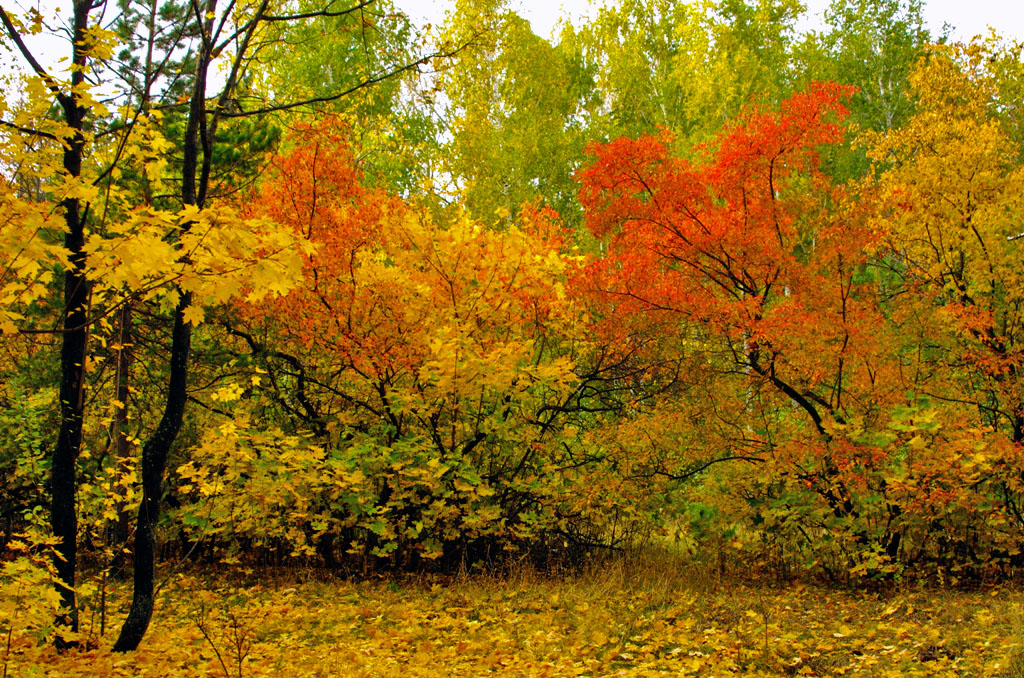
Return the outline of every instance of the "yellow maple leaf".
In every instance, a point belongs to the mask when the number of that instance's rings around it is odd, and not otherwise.
[[[195,326],[203,322],[205,316],[203,308],[195,304],[192,304],[183,311],[183,318],[184,322],[189,323]]]

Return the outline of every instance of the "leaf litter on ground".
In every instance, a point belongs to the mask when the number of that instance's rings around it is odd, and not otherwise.
[[[113,631],[84,645],[86,649],[62,654],[24,638],[13,639],[6,661],[9,676],[291,676],[412,677],[497,675],[531,677],[593,676],[1024,676],[1024,594],[1009,586],[968,591],[921,588],[880,592],[802,584],[778,585],[722,578],[692,568],[623,559],[579,574],[544,575],[527,568],[503,576],[346,580],[313,571],[257,572],[238,570],[176,575],[162,591],[150,633],[136,654],[112,654]],[[127,591],[116,591],[111,608],[125,605]],[[86,634],[95,615],[85,609],[82,618]],[[107,615],[116,619],[124,610],[110,609]]]

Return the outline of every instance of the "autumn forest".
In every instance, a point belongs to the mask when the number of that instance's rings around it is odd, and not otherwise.
[[[4,676],[187,676],[1024,675],[1024,287],[1024,46],[993,31],[964,44],[927,30],[918,0],[833,0],[820,30],[798,30],[800,0],[618,0],[545,40],[504,0],[458,0],[442,25],[419,28],[387,0],[75,0],[54,9],[2,5],[0,104],[0,646]]]

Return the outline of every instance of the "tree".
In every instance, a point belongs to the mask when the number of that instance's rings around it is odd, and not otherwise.
[[[908,85],[909,74],[931,40],[930,32],[924,27],[921,3],[914,0],[903,2],[896,0],[839,0],[830,6],[825,15],[828,32],[816,38],[823,53],[806,65],[812,79],[835,81],[858,87],[850,101],[851,121],[867,129],[883,130],[901,127],[914,109]]]
[[[445,30],[453,36],[471,26],[487,27],[481,37],[439,74],[435,86],[446,105],[440,116],[452,138],[439,149],[437,161],[442,173],[451,175],[471,215],[485,222],[504,222],[524,204],[539,198],[572,223],[579,219],[572,173],[582,158],[583,142],[583,111],[589,95],[589,80],[560,45],[553,45],[533,33],[528,22],[504,7],[505,3],[459,2]]]
[[[151,2],[125,6],[115,22],[124,35],[144,36],[124,49],[119,111],[109,111],[95,99],[87,75],[112,68],[114,34],[101,30],[91,2],[75,2],[72,16],[70,73],[66,81],[49,74],[24,41],[25,34],[42,26],[0,12],[6,36],[32,72],[25,85],[33,115],[3,121],[9,148],[23,147],[6,161],[20,164],[25,148],[36,149],[34,176],[58,178],[46,187],[45,202],[59,203],[65,230],[63,252],[43,255],[66,257],[61,328],[60,426],[51,462],[52,524],[62,552],[57,564],[70,629],[78,625],[74,593],[77,527],[75,510],[76,458],[82,444],[84,369],[88,363],[87,338],[96,321],[130,300],[156,299],[171,316],[168,380],[160,420],[142,449],[142,498],[135,531],[133,604],[115,649],[133,650],[144,634],[152,612],[156,528],[168,453],[183,423],[193,329],[203,318],[203,305],[225,301],[246,286],[254,297],[286,290],[294,258],[291,237],[260,222],[241,220],[217,198],[237,185],[238,173],[222,172],[218,133],[234,121],[334,99],[414,67],[430,57],[384,66],[347,89],[301,100],[271,101],[249,86],[250,70],[268,44],[269,25],[336,17],[363,11],[371,4],[341,5],[334,3],[294,13],[267,0],[253,6],[220,8],[215,0],[189,7]],[[28,263],[24,251],[7,255],[15,263],[22,289],[11,296],[18,309],[41,293],[40,262]],[[57,125],[46,119],[47,96],[58,102],[63,118]],[[47,208],[20,200],[13,214],[46,214]],[[146,188],[166,180],[178,185],[172,193],[153,196]],[[215,84],[210,71],[222,59],[226,74]],[[54,149],[62,147],[60,167],[52,173]],[[19,311],[5,310],[8,331]]]
[[[44,89],[55,98],[60,107],[63,125],[57,134],[12,123],[7,126],[29,135],[62,142],[64,147],[60,171],[65,180],[65,187],[59,200],[65,226],[64,249],[68,264],[63,277],[63,302],[60,363],[61,373],[59,394],[60,422],[51,462],[51,519],[54,535],[59,540],[56,570],[64,586],[61,591],[62,601],[69,614],[67,624],[72,631],[77,631],[78,621],[74,590],[77,555],[77,535],[75,462],[81,444],[83,412],[83,385],[88,331],[87,314],[90,286],[85,270],[85,229],[89,203],[82,179],[89,97],[86,88],[87,69],[94,57],[102,57],[104,52],[90,23],[90,14],[95,8],[91,1],[74,2],[71,20],[71,39],[70,78],[64,83],[52,77],[26,46],[23,37],[25,28],[0,7],[0,17],[7,35],[29,67],[34,77],[30,81],[37,89]]]
[[[318,553],[330,564],[339,550],[388,560],[398,565],[444,558],[447,564],[499,554],[506,548],[534,548],[555,534],[581,549],[601,533],[588,527],[602,516],[572,493],[584,473],[595,484],[599,460],[588,455],[566,424],[593,383],[574,370],[574,358],[586,343],[566,288],[567,274],[576,264],[564,247],[564,233],[549,210],[528,209],[501,230],[489,229],[463,214],[444,226],[433,224],[427,212],[383,191],[365,188],[345,142],[345,127],[334,117],[298,131],[293,149],[278,160],[253,205],[319,245],[306,264],[303,285],[278,302],[243,308],[228,330],[264,372],[248,404],[255,419],[277,422],[286,433],[233,434],[222,448],[221,437],[209,439],[180,471],[199,493],[187,519],[201,528],[204,515],[224,516],[216,529],[231,539],[264,545],[284,540],[296,554]],[[310,434],[310,443],[283,442],[297,451],[282,468],[261,452],[273,442]],[[238,510],[237,494],[212,497],[216,511],[202,503],[216,483],[252,498],[242,505],[257,507],[252,513]]]
[[[825,13],[826,31],[808,35],[794,51],[794,59],[806,80],[833,81],[857,87],[849,101],[850,123],[862,129],[879,131],[900,128],[913,113],[915,107],[908,78],[919,58],[924,55],[932,36],[925,27],[920,3],[895,0],[836,0]],[[858,146],[854,135],[847,145],[853,147],[832,153],[829,172],[838,179],[864,175],[869,165],[862,145]]]
[[[415,60],[412,56],[425,39],[416,33],[411,21],[388,1],[375,0],[374,4],[363,7],[359,11],[314,21],[280,22],[272,27],[275,37],[253,78],[259,91],[273,91],[279,101],[315,100],[306,111],[321,115],[342,116],[350,122],[351,143],[359,149],[357,163],[367,181],[408,194],[421,191],[428,162],[427,157],[434,151],[439,133],[437,123],[423,104],[422,83],[431,75],[410,72],[377,83],[372,87],[359,88],[360,84],[376,75],[385,65]],[[279,124],[290,127],[300,124],[304,116],[283,117]],[[340,99],[332,98],[332,94],[353,89],[352,93]],[[312,12],[315,3],[305,3],[300,9]]]
[[[1020,162],[1021,146],[1014,141],[1018,101],[1012,91],[1020,85],[1019,46],[1003,47],[997,42],[934,47],[912,73],[910,81],[919,111],[901,128],[870,137],[869,154],[879,175],[868,183],[878,198],[875,215],[876,228],[886,235],[890,267],[897,275],[898,290],[921,300],[923,316],[934,323],[935,337],[945,336],[946,353],[932,356],[935,379],[924,389],[930,398],[952,406],[973,408],[980,423],[1006,437],[1012,445],[1002,452],[1005,465],[1000,473],[1007,510],[1021,526],[1018,472],[1024,436],[1024,382],[1021,375],[1024,356],[1021,314],[1024,290],[1021,266],[1021,189],[1024,176]]]
[[[688,350],[705,356],[705,369],[729,375],[738,397],[722,399],[740,408],[739,425],[748,431],[724,460],[740,459],[778,469],[769,484],[791,478],[814,492],[837,520],[860,526],[847,527],[853,540],[877,543],[892,558],[901,544],[898,530],[889,531],[884,520],[877,535],[868,536],[852,481],[847,468],[880,469],[881,458],[873,459],[870,446],[836,437],[835,430],[853,420],[876,424],[900,397],[888,334],[876,330],[884,321],[871,278],[863,275],[875,238],[855,203],[822,173],[817,149],[843,139],[839,122],[848,113],[842,103],[853,91],[835,84],[816,84],[784,101],[779,112],[752,109],[726,128],[696,164],[673,156],[669,136],[621,139],[593,148],[594,162],[581,173],[581,195],[590,228],[599,236],[610,237],[608,259],[590,268],[590,286],[597,297],[606,299],[606,322],[632,327],[636,316],[675,318],[675,330],[688,340]],[[893,518],[899,508],[885,504]]]
[[[800,4],[788,0],[682,3],[630,0],[616,6],[603,8],[593,22],[576,32],[566,31],[562,40],[568,52],[577,54],[587,72],[593,72],[599,105],[590,107],[588,124],[594,138],[613,139],[622,136],[634,137],[656,133],[661,126],[672,131],[680,153],[711,138],[728,120],[757,97],[778,102],[792,90],[793,71],[789,62],[793,39],[793,24],[800,12]]]
[[[961,396],[976,405],[992,427],[1005,430],[1015,443],[1024,442],[1024,405],[1019,374],[1022,279],[1019,264],[1019,192],[1023,177],[1019,164],[1019,149],[1011,142],[1006,124],[1000,120],[1000,100],[997,82],[984,63],[1002,58],[995,45],[975,44],[938,48],[919,65],[911,81],[922,109],[905,127],[872,138],[871,155],[880,170],[877,186],[881,197],[878,221],[888,235],[906,284],[928,296],[958,334],[960,364],[968,369]]]

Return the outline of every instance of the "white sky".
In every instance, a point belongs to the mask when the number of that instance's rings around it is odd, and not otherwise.
[[[937,36],[946,22],[953,27],[952,36],[958,40],[966,40],[977,34],[987,33],[988,26],[993,26],[1004,38],[1024,38],[1024,0],[924,0],[924,13],[930,29]],[[511,0],[511,7],[530,22],[535,33],[543,37],[551,37],[554,25],[561,16],[567,15],[575,24],[580,17],[591,16],[602,3],[598,0]],[[396,4],[415,20],[436,25],[443,20],[445,11],[454,5],[450,0],[395,0]],[[807,5],[813,29],[813,20],[821,17],[830,0],[802,0]]]

